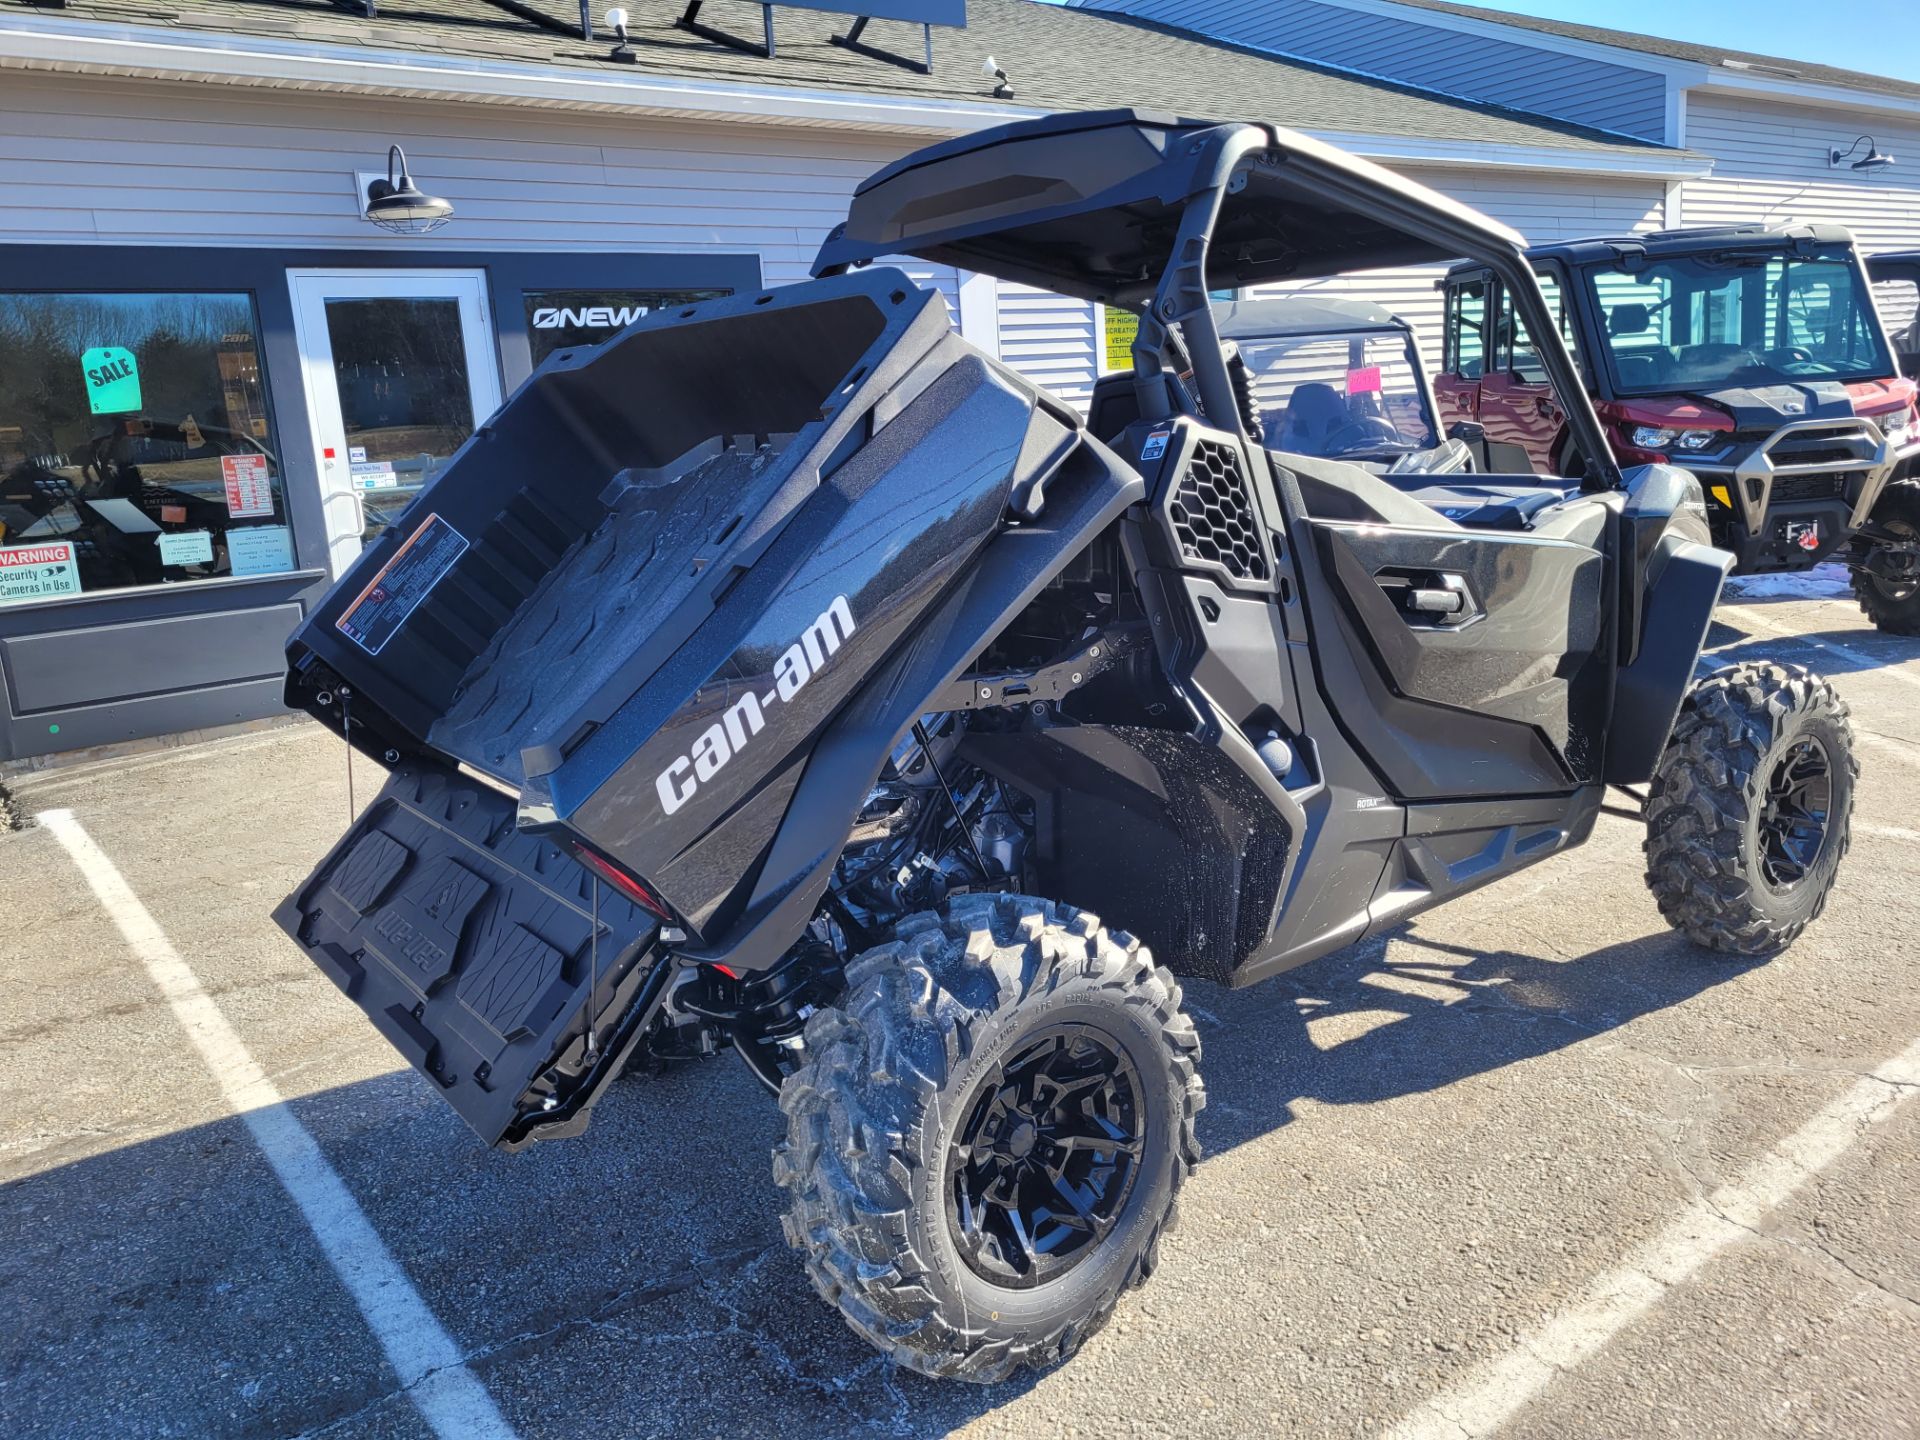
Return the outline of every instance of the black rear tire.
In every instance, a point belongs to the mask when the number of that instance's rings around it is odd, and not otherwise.
[[[935,1376],[992,1383],[1019,1366],[1044,1366],[1068,1357],[1108,1320],[1121,1293],[1150,1275],[1182,1182],[1199,1158],[1194,1119],[1204,1104],[1197,1033],[1180,1008],[1181,988],[1138,941],[1064,905],[1012,895],[971,895],[901,923],[895,938],[851,964],[845,1001],[808,1019],[804,1062],[781,1089],[789,1136],[774,1152],[774,1177],[791,1195],[785,1231],[819,1293],[838,1306],[854,1331],[905,1366]],[[970,1200],[981,1173],[1010,1195],[1066,1177],[1058,1212]],[[1035,1133],[1019,1105],[1040,1117],[1072,1112],[1070,1121]]]
[[[1897,583],[1877,577],[1858,567],[1852,572],[1852,589],[1863,613],[1884,633],[1912,636],[1920,635],[1920,582]],[[1902,479],[1887,485],[1873,507],[1871,521],[1907,541],[1920,541],[1920,479]]]
[[[1784,949],[1821,914],[1850,840],[1850,816],[1858,768],[1847,707],[1827,681],[1798,666],[1748,662],[1716,671],[1691,687],[1653,778],[1647,808],[1647,881],[1666,920],[1696,943],[1734,957],[1765,957]]]

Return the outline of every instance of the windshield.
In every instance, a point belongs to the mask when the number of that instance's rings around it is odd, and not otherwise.
[[[1585,274],[1603,321],[1603,344],[1617,392],[1632,395],[1818,380],[1882,379],[1894,373],[1866,291],[1845,251],[1829,251],[1802,258],[1763,252],[1723,253],[1653,261],[1632,272],[1620,267],[1594,267]]]
[[[1309,456],[1347,459],[1390,458],[1437,445],[1438,430],[1419,380],[1410,338],[1398,331],[1236,339],[1247,366],[1267,447]]]

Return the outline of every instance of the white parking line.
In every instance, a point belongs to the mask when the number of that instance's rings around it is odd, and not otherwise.
[[[1459,1440],[1491,1434],[1564,1373],[1599,1352],[1616,1334],[1646,1314],[1723,1249],[1752,1235],[1767,1216],[1852,1146],[1869,1128],[1885,1119],[1920,1085],[1920,1040],[1860,1080],[1728,1184],[1687,1206],[1681,1215],[1591,1285],[1577,1301],[1522,1337],[1511,1351],[1470,1371],[1462,1380],[1420,1406],[1385,1433],[1395,1440]]]
[[[69,810],[40,811],[37,818],[63,846],[156,986],[308,1223],[333,1269],[351,1294],[421,1416],[443,1440],[511,1440],[514,1435],[483,1386],[464,1365],[458,1349],[387,1248],[343,1182],[181,956],[115,866]]]
[[[1741,620],[1753,624],[1777,637],[1791,639],[1836,655],[1867,671],[1883,674],[1911,685],[1920,686],[1920,675],[1898,668],[1898,662],[1881,659],[1839,642],[1814,638],[1766,617],[1751,613],[1743,606],[1738,613]]]

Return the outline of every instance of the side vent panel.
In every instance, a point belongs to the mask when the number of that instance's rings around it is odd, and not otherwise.
[[[1245,472],[1245,462],[1240,447],[1230,440],[1197,436],[1164,502],[1166,519],[1178,554],[1184,565],[1216,570],[1250,588],[1271,589],[1274,568],[1264,540],[1264,526]]]

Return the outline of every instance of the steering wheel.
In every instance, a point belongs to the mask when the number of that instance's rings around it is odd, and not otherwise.
[[[1330,434],[1325,443],[1322,453],[1329,458],[1379,442],[1398,443],[1401,437],[1396,427],[1383,417],[1366,416],[1352,420]]]

